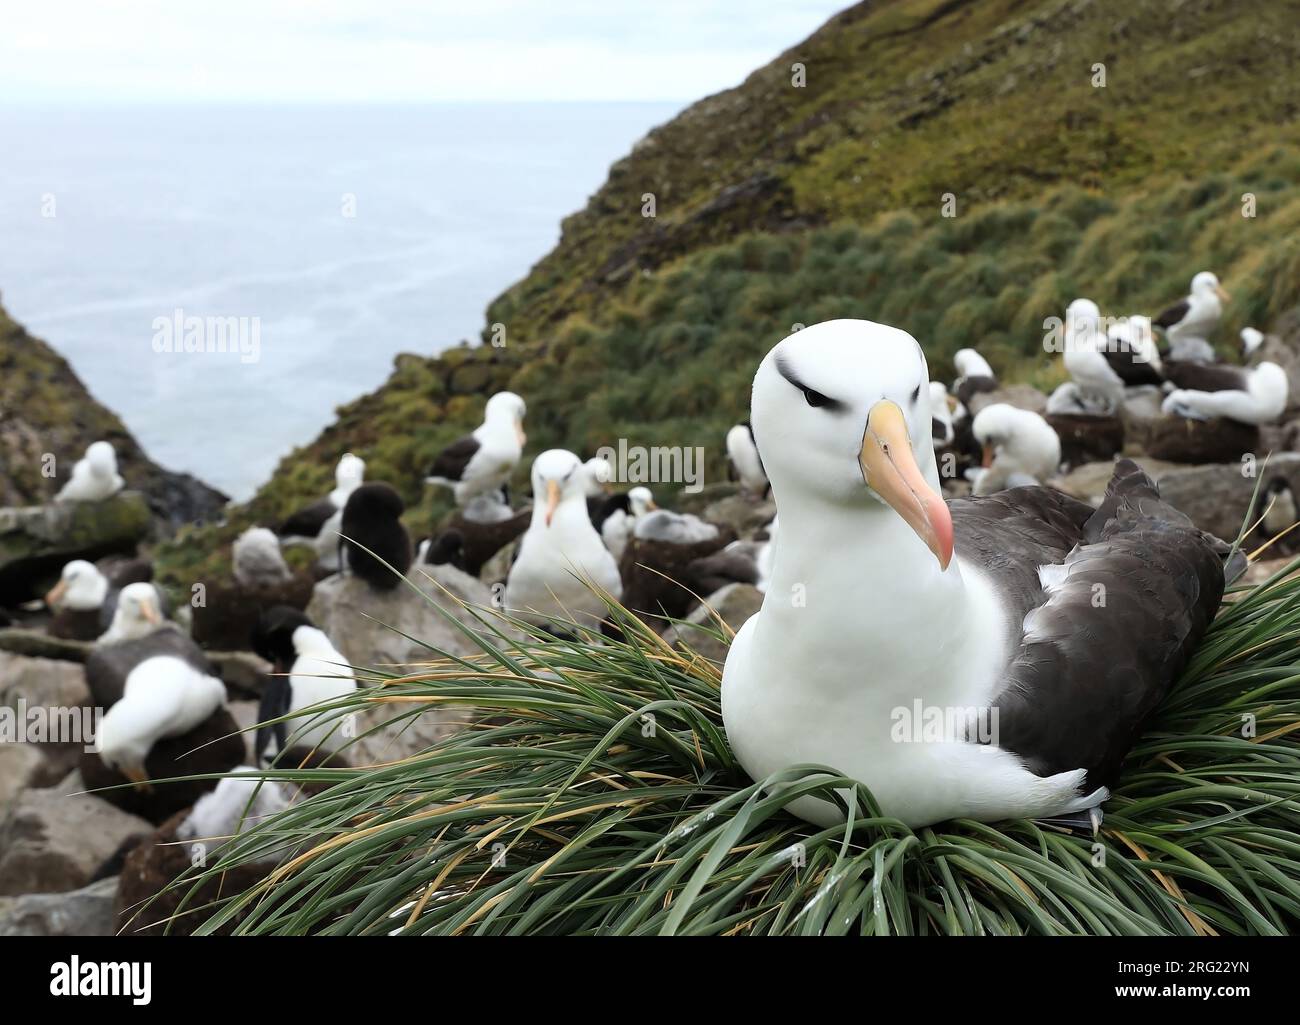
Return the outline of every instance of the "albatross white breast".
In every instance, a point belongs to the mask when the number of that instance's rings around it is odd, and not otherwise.
[[[752,420],[780,513],[781,537],[762,609],[737,634],[725,665],[721,703],[728,738],[740,762],[756,780],[803,763],[826,765],[869,786],[884,812],[915,827],[959,816],[985,820],[1070,814],[1099,805],[1143,722],[1183,667],[1218,605],[1225,580],[1215,543],[1159,499],[1152,484],[1133,463],[1121,462],[1099,511],[1049,489],[1033,487],[944,504],[931,442],[927,367],[918,343],[904,331],[864,321],[840,320],[808,327],[775,346],[754,378]],[[818,824],[841,821],[844,810],[827,800],[801,797],[790,810]],[[920,709],[942,712],[942,735],[919,736],[902,721]],[[1101,608],[1093,599],[1099,584],[1108,596]]]
[[[588,475],[581,461],[571,452],[554,448],[541,453],[534,462],[531,473],[534,502],[530,525],[522,539],[517,559],[509,571],[504,599],[506,610],[519,617],[546,626],[548,617],[568,621],[590,628],[597,626],[607,613],[604,602],[586,580],[618,598],[623,591],[617,565],[590,521],[586,504]]]

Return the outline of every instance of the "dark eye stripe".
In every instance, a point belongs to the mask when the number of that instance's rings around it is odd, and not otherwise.
[[[832,398],[805,385],[800,381],[782,358],[778,357],[776,361],[776,366],[781,376],[802,393],[808,405],[817,408],[823,408],[834,413],[846,408],[846,404]]]
[[[915,404],[919,398],[920,388],[919,383],[911,394],[910,399],[910,403]]]

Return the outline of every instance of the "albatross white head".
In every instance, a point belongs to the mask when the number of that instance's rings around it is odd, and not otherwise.
[[[98,643],[105,644],[134,640],[148,635],[164,623],[159,607],[158,594],[153,584],[142,582],[128,585],[120,592],[116,609],[109,629],[99,638]]]
[[[44,598],[48,608],[65,608],[78,611],[99,609],[108,595],[109,581],[92,563],[82,560],[73,560],[64,565],[59,581]]]
[[[901,520],[933,556],[940,570],[946,570],[953,557],[953,520],[942,498],[931,440],[930,389],[926,361],[918,343],[904,331],[862,320],[835,320],[801,330],[775,346],[760,365],[753,384],[752,425],[783,520],[791,527],[800,519],[799,505],[810,502],[860,515],[864,531],[881,522]]]
[[[501,428],[508,428],[513,431],[514,436],[521,450],[527,440],[523,428],[523,420],[527,410],[524,401],[518,394],[510,392],[499,392],[490,397],[485,406],[483,427],[488,429]]]
[[[534,501],[533,526],[540,521],[549,529],[562,506],[568,507],[575,502],[582,507],[582,517],[586,517],[586,503],[588,475],[581,460],[571,452],[561,449],[551,449],[540,454],[534,461],[531,472]]]
[[[1230,294],[1224,289],[1216,275],[1208,271],[1203,271],[1196,274],[1191,281],[1190,294],[1194,297],[1203,298],[1214,297],[1220,302],[1226,302],[1231,298]]]
[[[336,486],[330,495],[330,501],[337,508],[342,508],[353,491],[363,483],[366,463],[361,459],[348,451],[340,457],[335,474]]]

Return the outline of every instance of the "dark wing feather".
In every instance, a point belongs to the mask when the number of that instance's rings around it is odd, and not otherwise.
[[[470,435],[466,435],[445,448],[435,459],[428,476],[455,481],[462,480],[465,469],[480,447],[480,443]]]
[[[1154,326],[1166,329],[1182,321],[1191,307],[1187,300],[1182,300],[1166,309],[1152,322]]]
[[[1213,392],[1231,390],[1246,390],[1247,385],[1244,370],[1239,367],[1228,365],[1169,360],[1165,362],[1164,377],[1180,389]]]
[[[337,508],[328,498],[322,499],[291,514],[279,527],[278,534],[282,537],[298,537],[313,538],[318,536],[325,523],[337,512]]]
[[[1123,759],[1148,718],[1176,680],[1216,612],[1224,587],[1223,569],[1214,541],[1161,499],[1154,484],[1135,463],[1121,459],[1101,507],[1083,525],[1079,543],[1064,560],[1068,574],[1029,615],[1018,653],[1009,667],[1003,692],[997,697],[999,745],[1019,755],[1033,772],[1043,775],[1083,768],[1088,770],[1087,789],[1114,783]]]
[[[85,674],[94,705],[107,710],[121,698],[127,677],[132,669],[147,658],[163,655],[175,656],[187,662],[200,672],[213,674],[212,666],[202,651],[192,639],[173,626],[163,626],[146,636],[137,640],[95,646],[85,662]]]
[[[1108,346],[1103,353],[1109,365],[1126,386],[1153,385],[1161,385],[1163,378],[1147,360],[1137,357],[1128,345],[1121,343],[1114,351]]]
[[[960,379],[954,383],[955,393],[958,400],[969,410],[971,401],[975,395],[995,391],[998,387],[997,379],[986,375],[977,375]]]

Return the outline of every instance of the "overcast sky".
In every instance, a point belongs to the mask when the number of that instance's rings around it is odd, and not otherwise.
[[[739,83],[748,73],[807,36],[851,0],[443,0],[224,0],[203,4],[188,0],[44,0],[40,3],[7,4],[0,25],[0,102],[135,102],[139,101],[388,102],[480,100],[690,100]]]

